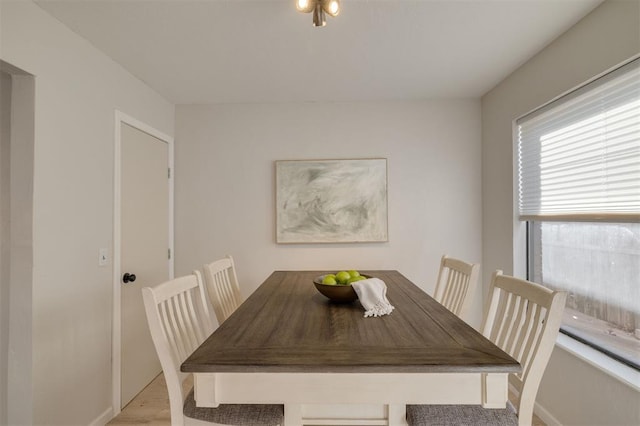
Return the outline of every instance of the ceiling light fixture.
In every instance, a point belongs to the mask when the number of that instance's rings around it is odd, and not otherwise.
[[[296,0],[296,7],[298,11],[305,13],[313,12],[313,26],[318,27],[326,26],[325,13],[333,17],[337,16],[340,11],[340,5],[339,0]]]

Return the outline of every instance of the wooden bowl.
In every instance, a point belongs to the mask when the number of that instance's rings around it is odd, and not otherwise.
[[[331,301],[341,303],[347,303],[355,301],[358,297],[355,291],[350,284],[346,285],[335,284],[337,285],[323,284],[322,282],[325,275],[317,277],[313,281],[317,290],[326,297],[330,299]],[[371,278],[369,276],[363,275],[367,278]]]

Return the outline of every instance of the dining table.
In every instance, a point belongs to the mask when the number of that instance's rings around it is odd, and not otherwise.
[[[521,372],[520,364],[472,327],[452,313],[396,270],[368,270],[361,273],[380,279],[386,284],[388,301],[396,308],[389,314],[377,317],[364,317],[364,309],[359,300],[349,303],[334,303],[316,290],[312,280],[329,271],[275,271],[182,363],[181,371],[193,374],[196,405],[202,407],[217,407],[220,403],[284,404],[285,426],[317,425],[406,425],[406,404],[477,404],[489,409],[504,408],[508,397],[508,374]]]

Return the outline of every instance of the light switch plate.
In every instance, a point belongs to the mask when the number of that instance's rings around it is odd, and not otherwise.
[[[105,266],[109,264],[109,253],[107,248],[100,248],[99,251],[99,266]]]

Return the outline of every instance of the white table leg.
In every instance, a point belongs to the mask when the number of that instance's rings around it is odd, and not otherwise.
[[[407,426],[406,415],[406,405],[390,404],[388,406],[388,422],[389,426]]]
[[[284,426],[302,426],[302,405],[298,404],[284,404]]]
[[[216,399],[216,375],[212,373],[213,374],[194,374],[194,398],[198,407],[204,407],[215,408],[219,406]]]
[[[495,408],[500,409],[506,407],[506,403],[508,396],[508,373],[498,373],[494,374],[486,373],[483,376],[483,399],[482,406],[485,408]]]

